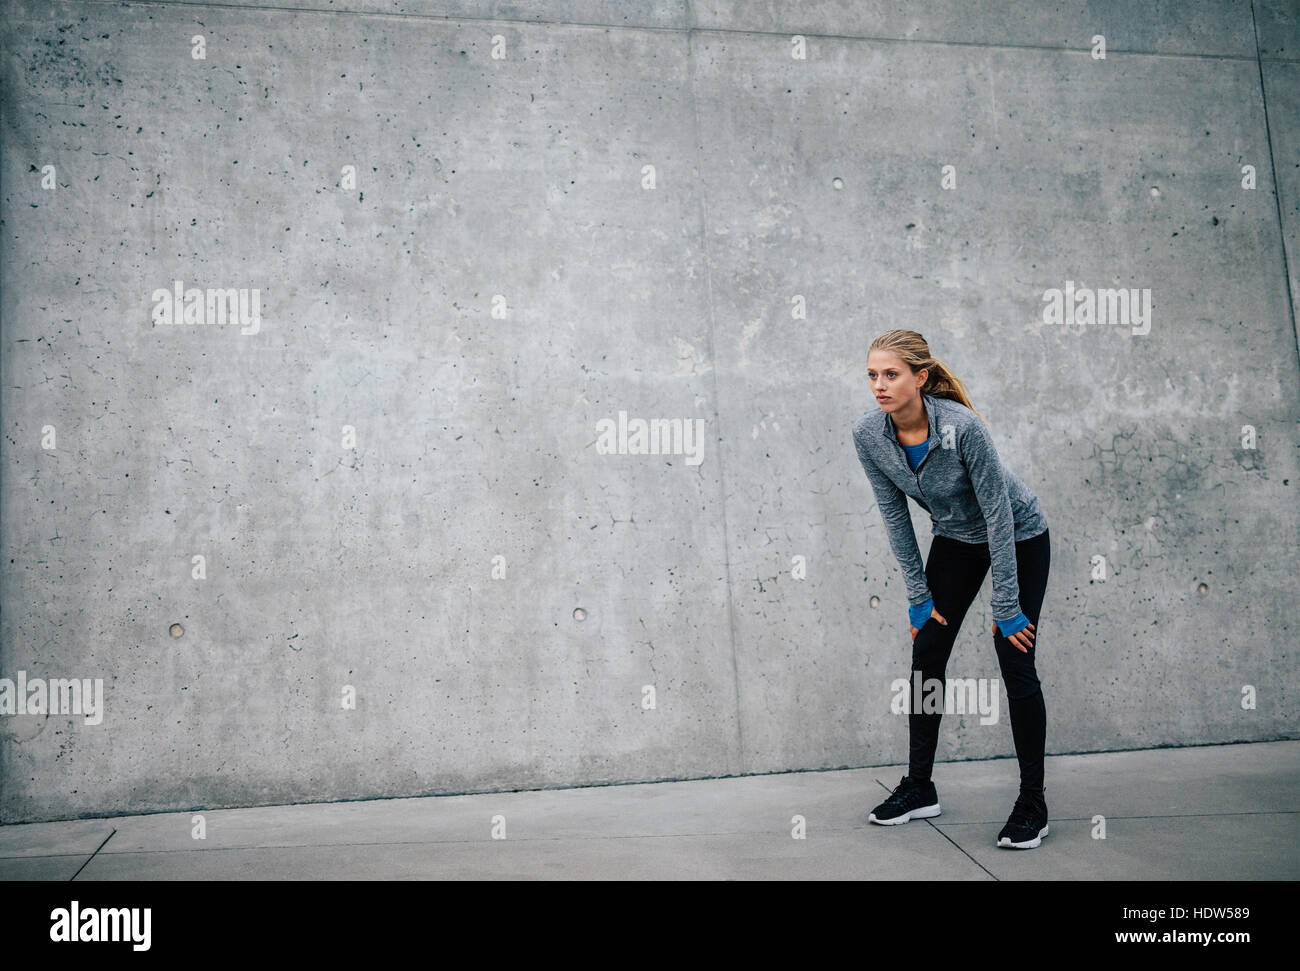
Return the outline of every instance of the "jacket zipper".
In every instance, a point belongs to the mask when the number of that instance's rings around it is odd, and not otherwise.
[[[926,497],[920,481],[920,473],[927,459],[931,449],[928,447],[926,452],[914,473],[915,480],[918,492],[920,492],[924,501],[924,505],[928,512],[933,516],[928,497]],[[895,429],[895,442],[900,451],[902,459],[906,467],[910,470],[906,452],[901,443],[897,441]],[[930,436],[928,432],[926,441],[929,442]]]
[[[921,485],[920,476],[921,471],[925,463],[928,459],[929,450],[927,447],[927,452],[919,464],[914,474],[916,479],[917,489],[925,499],[927,509],[929,509],[930,504]]]

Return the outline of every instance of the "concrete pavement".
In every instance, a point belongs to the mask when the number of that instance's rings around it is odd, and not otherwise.
[[[1000,850],[993,844],[1015,798],[1017,775],[1015,759],[939,763],[934,775],[944,813],[934,819],[887,828],[866,822],[866,815],[907,770],[902,766],[615,786],[215,810],[0,826],[0,880],[485,879],[864,879],[972,880],[1295,879],[1300,873],[1300,741],[1290,741],[1048,757],[1047,780],[1051,831],[1041,847],[1027,851]],[[795,839],[796,817],[803,817],[807,838]]]

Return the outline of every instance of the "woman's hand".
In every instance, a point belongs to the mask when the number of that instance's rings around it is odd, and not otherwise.
[[[932,608],[931,617],[938,620],[942,624],[947,626],[947,621],[938,613],[937,609]],[[919,631],[917,627],[912,627],[909,622],[909,627],[911,638],[914,641]]]
[[[1007,639],[1021,651],[1027,653],[1028,647],[1032,646],[1032,641],[1035,635],[1033,633],[1035,625],[1030,623],[1027,627],[1010,635]],[[995,621],[992,626],[992,632],[996,638],[999,634],[999,629]]]

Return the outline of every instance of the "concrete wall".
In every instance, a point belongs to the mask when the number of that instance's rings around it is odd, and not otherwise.
[[[1294,297],[1300,285],[1300,8],[1285,0],[1101,3],[601,2],[535,3],[282,0],[277,4],[15,0],[5,6],[3,62],[0,677],[104,679],[103,722],[65,713],[0,716],[0,820],[621,782],[892,763],[906,759],[907,719],[890,713],[891,681],[909,673],[904,589],[849,431],[873,402],[864,378],[867,343],[884,328],[914,327],[966,382],[1007,464],[1040,495],[1053,535],[1052,572],[1038,641],[1052,753],[1296,737],[1298,376]],[[1043,293],[1066,285],[1151,289],[1151,329],[1043,324]],[[153,292],[183,287],[244,288],[260,297],[260,327],[155,323]],[[699,420],[704,456],[599,454],[598,421],[627,417]],[[997,677],[987,580],[956,645],[950,677]],[[1005,703],[999,724],[945,717],[939,760],[1013,754]],[[929,517],[913,506],[919,542],[928,549]]]

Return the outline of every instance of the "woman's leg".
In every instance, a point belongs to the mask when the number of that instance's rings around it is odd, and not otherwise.
[[[1032,646],[1024,653],[998,632],[993,636],[1008,697],[1013,738],[1020,769],[1022,790],[1042,792],[1044,788],[1044,762],[1046,723],[1045,703],[1036,671],[1035,656],[1041,633],[1038,626],[1048,578],[1050,559],[1050,542],[1047,530],[1039,535],[1015,544],[1020,604],[1022,611],[1034,626]]]
[[[946,666],[963,619],[981,586],[990,564],[986,545],[970,544],[935,535],[927,557],[926,572],[927,582],[934,600],[934,607],[947,622],[946,626],[931,618],[921,627],[913,643],[912,664],[909,681],[920,671],[923,689],[927,681],[933,678],[945,684]],[[930,780],[942,713],[909,713],[909,777],[919,781]]]

